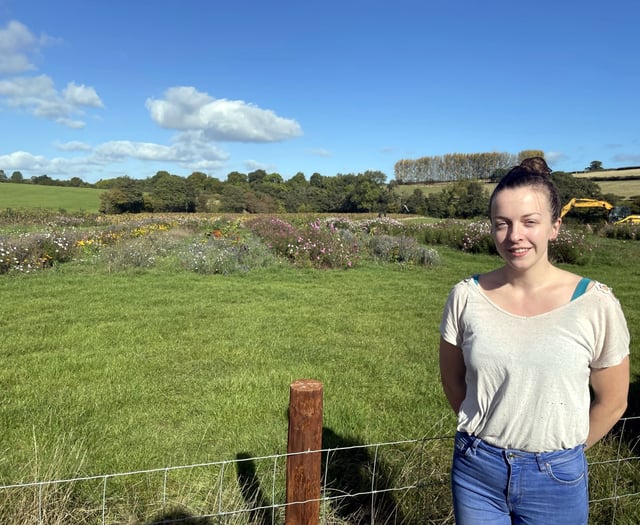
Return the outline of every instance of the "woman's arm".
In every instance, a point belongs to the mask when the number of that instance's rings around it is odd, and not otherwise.
[[[605,436],[622,416],[627,406],[627,400],[629,385],[629,359],[627,356],[620,364],[605,368],[595,368],[591,370],[591,384],[594,396],[591,403],[589,416],[590,420],[590,427],[585,448],[589,448]]]
[[[466,385],[465,378],[466,368],[464,362],[462,350],[458,347],[447,342],[442,338],[440,339],[439,356],[441,381],[445,395],[454,412],[457,414],[464,399],[466,394]]]

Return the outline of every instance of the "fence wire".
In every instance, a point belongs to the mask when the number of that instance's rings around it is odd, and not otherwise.
[[[185,524],[190,525],[239,524],[275,525],[284,523],[287,506],[306,502],[286,502],[286,454],[251,457],[247,454],[239,454],[231,460],[73,478],[0,485],[0,524],[23,525],[152,525]],[[449,490],[449,469],[453,436],[436,437],[365,445],[337,446],[301,454],[322,454],[321,496],[319,500],[322,525],[367,524],[376,525],[453,524]],[[589,450],[591,524],[640,523],[640,458],[637,454],[640,417],[624,418],[603,444]]]

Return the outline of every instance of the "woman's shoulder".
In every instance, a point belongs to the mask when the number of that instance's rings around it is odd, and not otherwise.
[[[470,287],[477,286],[480,276],[480,274],[474,274],[466,277],[460,280],[453,286],[453,290],[458,290],[467,289]]]
[[[476,287],[478,275],[470,275],[460,280],[453,285],[450,289],[449,294],[449,298],[452,299],[453,298],[458,299],[462,297],[467,297],[470,287]]]
[[[597,280],[592,280],[589,289],[593,290],[594,294],[601,297],[605,297],[618,303],[618,300],[614,293],[613,288],[608,285]]]
[[[574,299],[582,298],[590,304],[589,309],[593,312],[602,311],[601,308],[603,308],[607,311],[616,311],[621,310],[621,305],[619,300],[615,294],[612,287],[600,281],[593,279],[584,278],[577,288],[583,287],[583,293],[574,293]]]

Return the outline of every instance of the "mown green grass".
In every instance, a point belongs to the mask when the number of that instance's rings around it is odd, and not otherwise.
[[[100,196],[105,190],[90,188],[83,188],[47,186],[29,184],[1,183],[0,188],[0,209],[40,208],[73,211],[99,212]]]
[[[0,322],[5,341],[1,351],[4,365],[0,374],[4,403],[0,421],[3,445],[9,451],[0,467],[3,479],[20,477],[19,466],[33,455],[33,436],[41,444],[40,455],[62,435],[71,434],[87,449],[87,471],[102,473],[229,458],[244,449],[259,454],[285,451],[288,386],[294,379],[312,377],[325,383],[325,424],[335,432],[371,442],[420,437],[449,413],[441,396],[436,370],[437,324],[446,293],[459,273],[457,263],[437,269],[402,271],[374,265],[347,272],[280,269],[235,276],[201,276],[183,272],[154,272],[112,275],[63,269],[23,278],[2,278],[0,285],[4,314]],[[475,268],[489,266],[492,258],[476,258]]]
[[[26,277],[3,277],[0,282],[3,311],[0,326],[3,335],[1,383],[4,397],[0,420],[3,447],[7,450],[0,468],[3,480],[21,477],[19,466],[33,455],[33,439],[40,443],[40,455],[62,435],[73,435],[87,451],[87,470],[94,474],[230,458],[242,449],[261,454],[285,450],[288,385],[298,378],[315,378],[325,383],[325,424],[335,432],[369,442],[390,441],[452,431],[450,415],[440,391],[436,362],[439,317],[448,290],[458,278],[496,266],[496,257],[464,254],[440,248],[446,258],[440,268],[403,270],[371,264],[349,271],[310,271],[283,268],[228,276],[203,276],[182,272],[153,271],[110,275],[66,267]],[[636,337],[638,328],[638,242],[623,245],[628,255],[621,260],[620,241],[607,241],[600,259],[578,271],[610,284],[619,296]]]

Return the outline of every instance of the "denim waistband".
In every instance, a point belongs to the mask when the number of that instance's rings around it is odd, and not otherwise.
[[[490,444],[478,437],[467,433],[458,431],[456,434],[456,445],[459,449],[461,447],[466,450],[470,449],[474,453],[479,449],[491,454],[513,460],[526,463],[527,462],[536,463],[540,465],[554,460],[556,461],[565,457],[573,456],[575,453],[584,451],[585,446],[582,444],[570,449],[563,449],[555,451],[541,452],[530,452],[517,449],[501,448]]]

